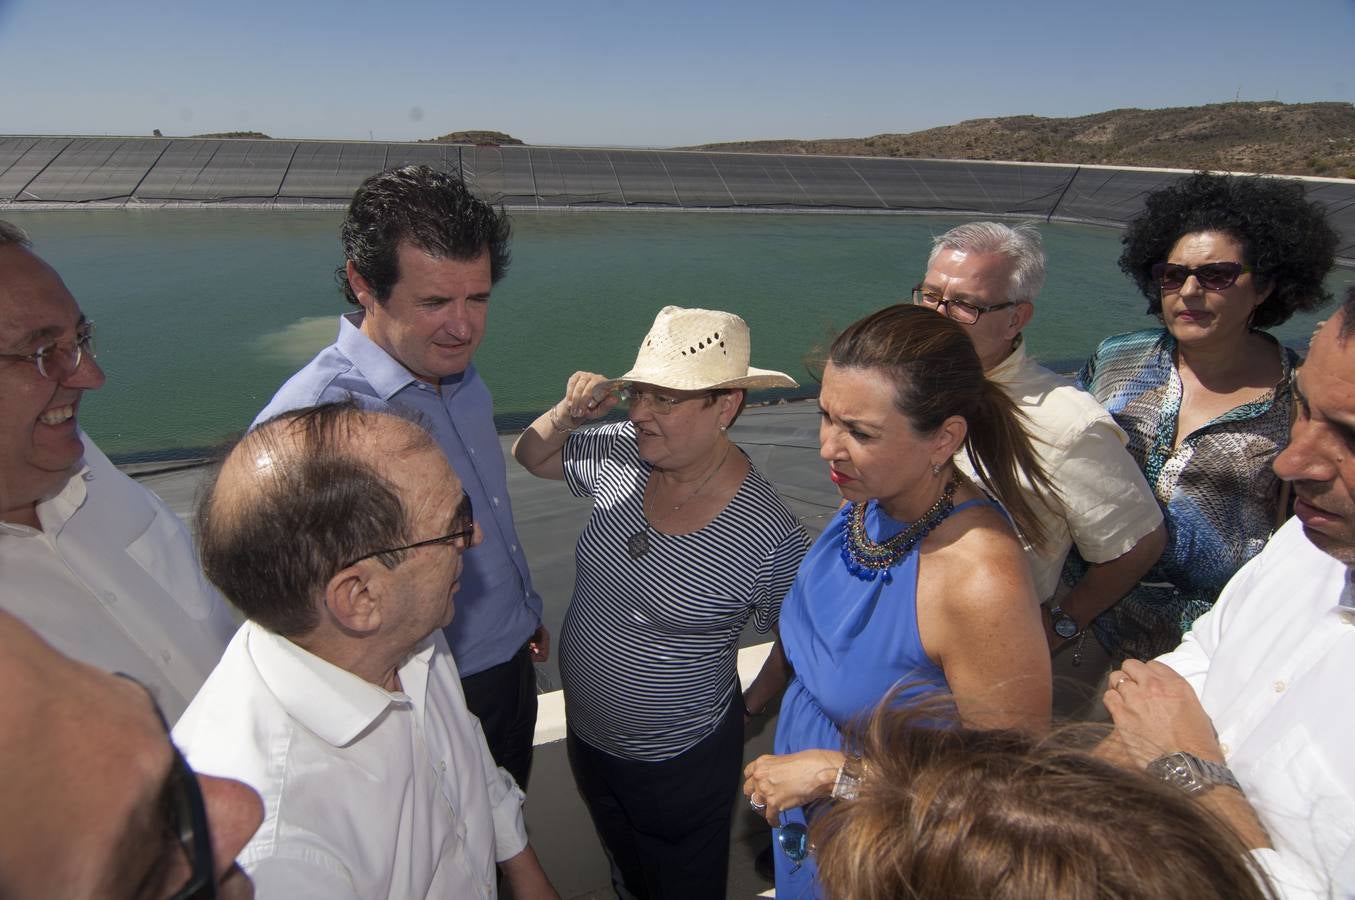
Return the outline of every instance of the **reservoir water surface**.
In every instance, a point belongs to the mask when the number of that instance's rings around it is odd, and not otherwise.
[[[905,299],[923,274],[932,236],[966,219],[898,216],[612,212],[513,213],[512,265],[492,297],[487,335],[475,361],[492,392],[501,429],[520,425],[560,397],[568,375],[579,368],[616,375],[627,369],[658,308],[668,304],[726,309],[744,317],[752,328],[754,364],[789,372],[814,393],[804,360],[836,331],[870,310]],[[99,360],[109,380],[82,400],[80,422],[106,452],[120,460],[194,455],[246,426],[284,380],[335,337],[338,315],[351,309],[335,287],[342,210],[159,210],[14,211],[0,214],[28,230],[40,255],[54,265],[98,328]],[[1050,274],[1027,334],[1032,355],[1065,370],[1074,368],[1106,335],[1152,325],[1142,298],[1116,267],[1121,231],[1055,223],[1042,225]],[[1320,314],[1297,317],[1274,333],[1301,351]],[[1334,292],[1355,281],[1355,273],[1339,269],[1328,282]]]

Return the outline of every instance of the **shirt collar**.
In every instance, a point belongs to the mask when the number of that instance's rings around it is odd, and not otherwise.
[[[389,401],[399,392],[410,386],[420,384],[419,379],[360,330],[364,315],[364,311],[356,311],[342,315],[336,346],[357,368],[365,379],[384,401]],[[444,394],[455,391],[463,383],[471,379],[474,370],[471,364],[464,372],[442,379],[441,386]]]
[[[247,622],[247,650],[264,683],[290,717],[334,747],[343,747],[359,737],[392,705],[422,707],[431,657],[435,647],[432,637],[426,638],[399,670],[403,692],[389,692],[309,652],[287,639],[251,622]]]
[[[54,495],[38,502],[36,509],[42,533],[57,535],[85,501],[87,494],[86,483],[96,477],[82,457],[77,469],[73,469],[59,491]],[[33,535],[39,533],[27,525],[0,522],[0,532],[21,536]],[[81,432],[82,440],[89,439]]]
[[[993,381],[1014,380],[1007,377],[1015,374],[1024,364],[1026,360],[1026,353],[1023,334],[1018,334],[1013,343],[1013,349],[1005,358],[985,374],[988,379]]]

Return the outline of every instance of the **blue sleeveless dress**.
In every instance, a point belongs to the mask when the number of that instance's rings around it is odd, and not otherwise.
[[[779,755],[810,749],[842,749],[842,729],[855,719],[866,717],[896,683],[910,685],[899,699],[903,702],[949,691],[943,672],[926,655],[919,636],[916,601],[919,548],[915,547],[889,570],[893,580],[863,580],[849,572],[842,556],[848,506],[841,509],[812,545],[781,608],[780,634],[783,647],[794,672],[781,704],[773,751]],[[792,873],[793,863],[773,840],[777,897],[783,900],[820,897],[812,854]],[[865,528],[873,541],[884,542],[908,526],[891,518],[872,499],[867,508]],[[781,814],[781,824],[805,823],[804,808],[795,808]],[[995,505],[988,499],[976,499],[957,504],[951,514],[972,506]]]

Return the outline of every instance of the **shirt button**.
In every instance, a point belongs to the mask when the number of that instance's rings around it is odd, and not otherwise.
[[[94,474],[91,472],[86,472],[82,474],[82,479],[86,482],[91,482],[94,478]]]
[[[1342,623],[1348,625],[1355,624],[1355,612],[1344,610],[1339,614]]]
[[[1226,758],[1230,752],[1230,746],[1226,743],[1220,743],[1220,751]]]
[[[500,498],[494,496],[491,501],[494,506],[496,507],[500,505]]]
[[[476,455],[476,451],[477,452],[475,448],[470,448],[469,451],[470,455]]]
[[[512,552],[516,553],[518,549],[517,544],[512,544],[514,545],[510,545],[510,552]]]
[[[116,594],[110,591],[102,593],[102,599],[107,603],[111,605],[118,603],[118,598]]]
[[[1286,682],[1282,680],[1274,682],[1273,688],[1276,693],[1281,693],[1285,691],[1287,686]]]
[[[439,762],[439,770],[445,773],[446,769],[446,764],[445,760]]]
[[[171,651],[165,650],[160,653],[162,661],[166,664],[170,664],[172,657]]]

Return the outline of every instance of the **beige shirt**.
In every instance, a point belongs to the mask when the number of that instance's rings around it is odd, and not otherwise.
[[[1022,474],[1022,484],[1049,536],[1044,550],[1038,553],[1027,544],[1037,592],[1043,602],[1053,598],[1058,589],[1063,562],[1073,544],[1089,564],[1112,561],[1130,550],[1164,520],[1161,511],[1135,461],[1126,450],[1127,435],[1089,393],[1027,357],[1022,340],[1005,360],[985,374],[1004,388],[1027,417],[1033,447],[1065,507],[1059,514],[1034,497],[1029,480]],[[965,449],[956,454],[956,466],[972,478],[977,475]]]

